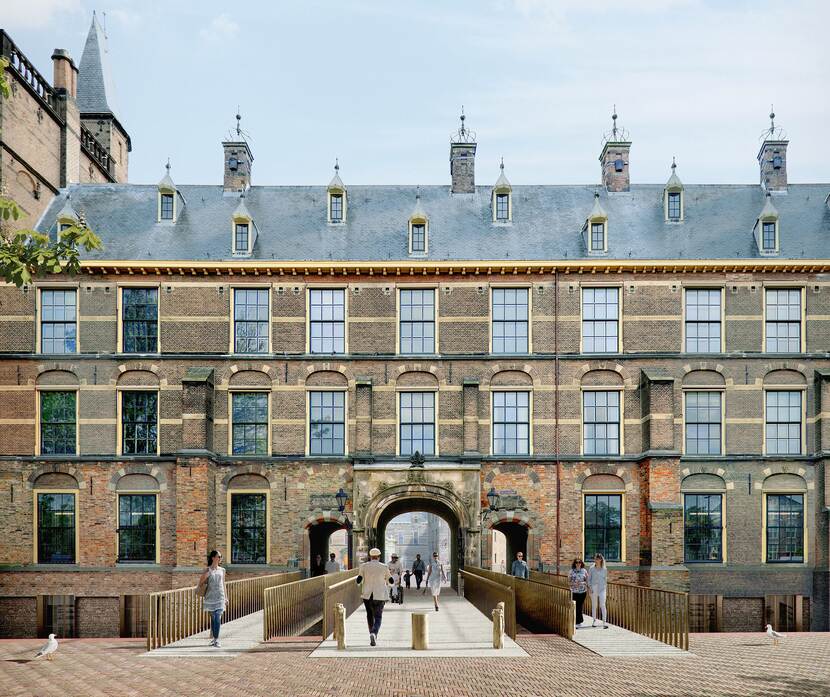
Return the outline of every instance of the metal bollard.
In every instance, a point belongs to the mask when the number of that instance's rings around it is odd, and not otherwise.
[[[337,650],[343,650],[346,648],[345,639],[345,625],[346,613],[344,605],[340,603],[335,604],[334,633],[334,637],[337,643]]]
[[[499,602],[496,608],[492,610],[493,632],[493,648],[498,649],[504,649],[504,619],[505,607],[504,602]]]
[[[428,615],[425,613],[411,613],[411,631],[412,637],[411,648],[415,650],[426,650],[429,648],[428,643]]]

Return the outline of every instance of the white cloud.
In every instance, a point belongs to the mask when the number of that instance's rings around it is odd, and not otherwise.
[[[81,10],[80,0],[8,0],[4,4],[4,10],[2,19],[7,28],[15,29],[22,28],[39,28],[48,25],[56,15],[68,12],[74,13]]]
[[[240,28],[238,24],[225,13],[222,13],[212,19],[209,25],[200,31],[200,35],[204,40],[216,42],[234,38],[238,33]]]

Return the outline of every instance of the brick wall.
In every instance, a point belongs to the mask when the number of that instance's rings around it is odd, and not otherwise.
[[[118,597],[77,597],[76,602],[76,628],[78,638],[105,637],[115,637],[120,636],[120,605]]]
[[[37,602],[35,597],[0,597],[0,638],[16,638],[35,637],[37,629]]]

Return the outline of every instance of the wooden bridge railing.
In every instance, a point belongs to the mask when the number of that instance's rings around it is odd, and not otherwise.
[[[209,615],[203,608],[203,599],[196,594],[196,586],[148,594],[147,650],[161,647],[205,630],[209,627]],[[261,576],[227,582],[228,607],[222,618],[223,623],[245,616],[263,608],[264,594],[270,588],[293,581],[302,577],[302,572],[296,571]]]
[[[499,602],[505,602],[505,633],[511,638],[515,640],[517,633],[515,594],[511,585],[501,583],[478,573],[479,569],[475,567],[467,567],[459,572],[463,580],[463,596],[470,602],[490,620],[492,611],[496,608]]]
[[[344,605],[347,618],[362,604],[361,595],[361,587],[354,581],[359,571],[355,569],[345,572],[341,572],[342,580],[337,580],[333,575],[326,588],[324,596],[323,625],[322,634],[324,638],[329,636],[334,630],[334,613],[336,604],[340,603]]]

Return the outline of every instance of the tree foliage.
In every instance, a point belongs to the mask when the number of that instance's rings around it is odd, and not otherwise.
[[[19,286],[31,283],[33,278],[63,272],[74,274],[80,270],[80,252],[82,248],[88,251],[101,248],[101,241],[87,225],[82,214],[78,221],[58,233],[56,241],[47,235],[30,229],[13,230],[11,224],[25,215],[17,202],[0,191],[0,278]],[[0,99],[8,98],[12,92],[6,70],[9,64],[6,59],[0,57]]]

